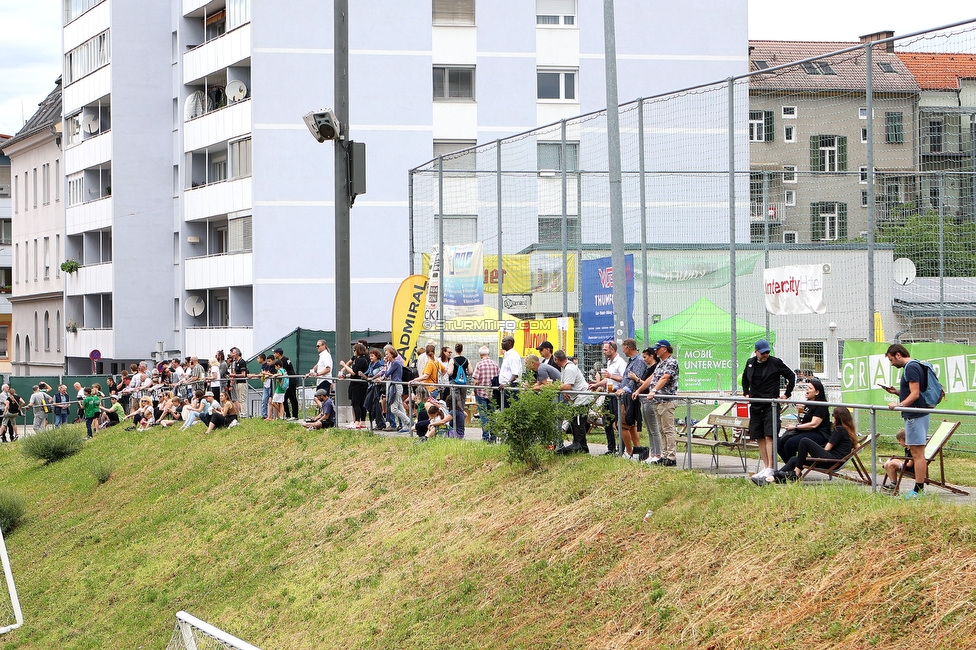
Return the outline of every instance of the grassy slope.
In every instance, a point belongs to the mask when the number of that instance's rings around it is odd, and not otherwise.
[[[976,519],[971,508],[945,505],[932,498],[916,504],[868,494],[838,484],[759,489],[748,483],[598,458],[557,459],[543,472],[529,474],[504,462],[504,448],[442,440],[425,445],[349,432],[305,433],[292,426],[251,422],[207,437],[197,427],[190,436],[170,429],[143,433],[112,431],[99,435],[80,455],[46,467],[26,460],[10,444],[0,447],[0,484],[29,498],[28,519],[6,539],[25,612],[26,627],[0,638],[1,648],[164,648],[180,608],[266,649],[349,648],[868,647],[972,647],[976,641]],[[117,468],[110,482],[98,486],[85,467],[95,457],[110,459]]]

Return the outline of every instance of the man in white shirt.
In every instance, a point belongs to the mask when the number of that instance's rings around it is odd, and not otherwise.
[[[518,352],[514,350],[515,339],[511,336],[507,336],[502,339],[501,347],[504,352],[499,374],[499,385],[503,388],[501,389],[503,406],[508,398],[504,387],[513,385],[521,376],[523,372],[522,360]]]
[[[567,391],[588,391],[588,386],[585,376],[576,365],[569,361],[564,350],[556,350],[553,355],[556,365],[561,371],[561,382],[560,390]],[[580,414],[570,420],[569,429],[574,441],[569,445],[565,445],[556,450],[557,453],[565,454],[572,453],[589,453],[586,439],[587,423],[586,414]],[[593,400],[593,396],[589,394],[571,393],[564,396],[576,406],[582,406],[590,404]]]
[[[333,359],[325,340],[319,339],[316,343],[316,347],[319,352],[318,360],[316,364],[309,372],[309,376],[319,377],[324,378],[317,384],[317,390],[324,390],[328,393],[331,389],[331,383],[330,379],[332,375]]]
[[[597,390],[603,388],[608,392],[609,396],[605,403],[609,416],[605,418],[605,430],[608,448],[607,455],[615,455],[618,451],[616,443],[615,430],[617,424],[618,406],[619,402],[617,397],[613,394],[619,387],[626,369],[627,361],[622,355],[618,354],[618,348],[616,342],[611,340],[603,343],[603,353],[607,361],[606,368],[600,371],[602,378],[590,385],[590,390]]]

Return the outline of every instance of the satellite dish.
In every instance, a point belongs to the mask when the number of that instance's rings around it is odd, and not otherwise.
[[[229,82],[225,88],[225,92],[230,102],[234,102],[235,103],[243,100],[247,97],[248,87],[241,81],[235,80]]]
[[[185,101],[185,119],[190,120],[202,116],[205,111],[205,96],[202,90],[197,90],[189,95]]]
[[[93,135],[99,132],[99,116],[92,114],[85,117],[83,121],[83,131],[89,135]]]
[[[196,317],[202,314],[206,308],[206,304],[202,297],[194,295],[192,295],[185,300],[184,307],[186,313],[192,317]]]
[[[894,261],[892,269],[894,282],[902,286],[906,286],[914,281],[917,274],[917,270],[915,265],[909,258],[899,258]]]

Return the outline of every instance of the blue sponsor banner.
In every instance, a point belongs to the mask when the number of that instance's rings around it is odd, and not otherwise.
[[[595,344],[614,339],[614,318],[613,289],[614,275],[610,256],[592,260],[582,260],[581,265],[582,281],[581,279],[582,299],[580,314],[582,328],[582,339],[584,343]],[[625,269],[627,297],[627,337],[634,337],[635,326],[633,318],[634,300],[634,256],[630,254],[625,256]]]
[[[483,243],[460,246],[447,246],[444,258],[443,288],[444,294],[443,301],[446,318],[451,319],[461,316],[481,315],[484,302]]]

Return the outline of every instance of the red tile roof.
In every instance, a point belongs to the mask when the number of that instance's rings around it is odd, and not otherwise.
[[[899,58],[915,77],[922,90],[959,90],[961,78],[976,78],[976,55],[963,53],[930,53],[896,52]]]

